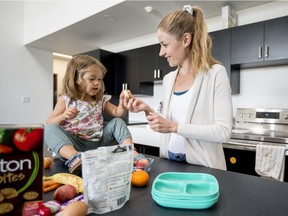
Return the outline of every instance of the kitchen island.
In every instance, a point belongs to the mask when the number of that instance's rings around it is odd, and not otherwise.
[[[179,163],[156,157],[154,157],[154,162],[153,167],[150,173],[150,180],[148,185],[143,188],[136,188],[132,186],[130,199],[121,209],[102,215],[128,216],[132,215],[141,216],[171,216],[185,215],[210,216],[284,216],[288,215],[288,183],[278,182],[278,181],[232,172],[219,170],[210,168]],[[213,175],[218,179],[220,195],[217,203],[208,209],[198,210],[166,208],[159,205],[152,199],[151,190],[153,181],[157,176],[164,172],[180,172],[207,173]],[[51,175],[58,172],[66,172],[67,170],[62,161],[55,159],[52,169],[45,170],[45,175]],[[53,199],[53,193],[51,192],[44,195],[44,200],[47,201]],[[88,214],[92,216],[97,214]]]

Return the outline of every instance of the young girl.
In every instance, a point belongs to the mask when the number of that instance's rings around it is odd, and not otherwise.
[[[133,142],[129,131],[124,121],[120,118],[115,118],[108,123],[104,128],[103,123],[103,117],[102,112],[104,111],[115,117],[123,117],[127,111],[128,100],[123,91],[121,92],[118,107],[109,102],[111,95],[104,95],[105,89],[103,79],[106,73],[106,69],[100,61],[92,57],[85,55],[80,55],[72,58],[68,64],[64,80],[64,84],[63,91],[52,113],[49,117],[46,123],[44,135],[45,142],[58,157],[66,161],[65,163],[68,167],[70,173],[79,174],[81,170],[81,152],[97,148],[101,146],[108,146],[118,144],[132,144]],[[134,151],[134,155],[138,160],[144,156]],[[130,98],[132,96],[128,90]]]

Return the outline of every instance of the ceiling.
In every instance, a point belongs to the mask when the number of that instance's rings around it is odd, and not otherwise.
[[[200,7],[203,11],[206,19],[221,16],[221,10],[223,6],[228,5],[236,11],[237,11],[264,4],[270,3],[267,1],[138,1],[126,1],[114,6],[74,24],[40,39],[30,43],[28,45],[51,51],[69,55],[73,55],[97,49],[116,43],[145,35],[151,34],[156,32],[156,29],[162,17],[170,11],[183,8],[183,5],[188,4]],[[149,13],[144,10],[145,6],[152,6],[154,9]]]

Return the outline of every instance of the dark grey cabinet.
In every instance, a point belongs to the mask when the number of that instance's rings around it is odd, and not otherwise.
[[[255,62],[262,62],[263,60],[262,55],[264,40],[264,22],[259,23],[251,24],[248,25],[237,27],[231,29],[231,64],[241,64]]]
[[[269,60],[269,61],[276,60],[283,60],[288,59],[288,17],[282,17],[284,18],[279,18],[271,20],[266,21],[265,24],[265,37],[266,55],[268,56],[264,56],[266,61]]]
[[[118,53],[118,70],[120,74],[124,74],[124,76],[122,84],[126,84],[128,89],[134,94],[149,95],[153,95],[153,83],[140,83],[140,49],[132,49],[134,50],[130,50]]]
[[[231,67],[231,63],[230,58],[231,60],[230,43],[230,29],[227,29],[223,30],[212,32],[210,34],[212,41],[212,55],[226,68],[230,81],[231,88],[233,94],[241,92],[240,91],[240,70],[235,68]]]
[[[256,23],[243,26],[237,27],[231,29],[231,64],[245,64],[254,63],[261,62],[259,63],[267,62],[269,66],[272,62],[268,61],[277,61],[276,64],[280,61],[288,59],[288,17],[282,17],[280,18],[274,19],[263,22]]]
[[[127,84],[128,89],[134,94],[139,94],[140,92],[140,81],[139,62],[139,50],[135,49],[133,50],[126,51],[119,53],[119,59],[118,70],[122,72],[121,73],[125,74],[124,77],[123,83]]]
[[[153,82],[158,80],[162,80],[165,75],[171,71],[177,69],[175,68],[171,68],[168,63],[166,59],[163,57],[159,56],[160,49],[160,45],[159,44],[156,44],[148,46],[140,48],[139,47],[140,55],[140,78],[141,82]]]
[[[121,83],[123,82],[123,76],[122,71],[117,70],[117,64],[118,58],[117,60],[117,55],[118,54],[107,51],[99,49],[88,52],[82,54],[84,54],[89,55],[95,58],[100,60],[102,64],[106,67],[107,71],[107,72],[104,78],[104,82],[106,91],[105,92],[111,95],[119,95],[122,89]]]

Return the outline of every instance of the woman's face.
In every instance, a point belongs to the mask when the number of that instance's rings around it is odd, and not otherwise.
[[[159,55],[166,58],[168,62],[170,67],[172,67],[181,66],[187,57],[187,55],[185,52],[185,45],[184,40],[180,39],[181,40],[177,40],[176,37],[158,28],[157,33],[158,40],[160,44],[160,46],[161,46]]]

